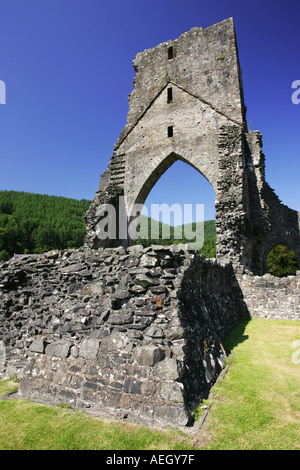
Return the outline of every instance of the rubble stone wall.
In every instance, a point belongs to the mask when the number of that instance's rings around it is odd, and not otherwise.
[[[214,260],[206,260],[197,253],[183,250],[180,246],[168,247],[124,247],[95,250],[70,250],[62,252],[50,252],[38,257],[25,256],[0,265],[0,372],[2,377],[21,376],[20,395],[43,402],[66,403],[76,408],[89,410],[104,416],[127,417],[147,424],[174,425],[186,425],[192,418],[192,413],[218,376],[224,365],[226,355],[221,341],[239,318],[248,314],[230,264],[221,266]]]
[[[287,320],[300,320],[300,271],[297,271],[297,275],[280,278],[267,274],[263,276],[255,276],[247,274],[239,274],[236,276],[249,312],[252,318],[265,318]]]
[[[0,264],[0,378],[17,375],[20,379],[19,396],[51,404],[66,403],[75,408],[90,411],[100,416],[123,418],[150,425],[169,426],[184,426],[191,422],[194,411],[215,382],[225,364],[226,356],[222,343],[223,339],[239,319],[251,317],[296,320],[300,320],[300,275],[280,279],[269,275],[259,276],[235,273],[231,262],[221,264],[214,259],[209,260],[181,245],[168,247],[156,246],[145,248],[141,246],[111,248],[56,251],[36,256],[25,255]]]

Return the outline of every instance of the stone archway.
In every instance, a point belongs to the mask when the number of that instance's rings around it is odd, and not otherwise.
[[[130,226],[133,230],[129,229],[129,243],[134,245],[137,238],[148,246],[152,241],[160,239],[160,243],[169,244],[172,239],[186,243],[195,249],[202,250],[204,242],[204,221],[209,213],[211,219],[215,219],[215,191],[211,184],[205,177],[200,170],[179,155],[171,153],[151,172],[144,174],[144,179],[140,181],[140,185],[135,187],[127,196],[126,207]],[[148,197],[152,198],[158,189],[160,197],[148,204]],[[170,172],[177,179],[174,187],[173,182],[170,178]],[[141,221],[140,231],[136,233],[137,223]],[[194,224],[194,222],[203,222],[203,224]],[[138,217],[143,212],[145,217]],[[176,169],[169,170],[175,165]],[[193,184],[191,197],[191,183]],[[214,242],[214,251],[216,247]]]
[[[268,259],[268,257],[271,251],[275,248],[282,245],[283,246],[289,249],[294,255],[297,261],[298,269],[300,269],[300,255],[299,251],[296,246],[294,250],[290,243],[290,242],[283,239],[278,242],[270,244],[267,247],[264,251],[262,257],[262,261],[263,273],[265,273],[269,272]]]
[[[187,160],[173,152],[168,156],[156,166],[155,166],[148,171],[143,174],[145,176],[140,181],[139,185],[135,185],[137,186],[127,194],[126,204],[128,216],[130,219],[131,209],[132,205],[137,204],[144,204],[149,194],[153,188],[160,179],[165,172],[177,161],[181,161],[191,167],[199,173],[211,184],[209,180],[205,176],[200,169],[195,166],[191,163],[191,159]],[[183,186],[186,182],[182,181]],[[213,186],[211,185],[214,190]]]
[[[274,192],[265,181],[265,158],[262,152],[262,140],[259,131],[247,132],[242,83],[233,22],[232,17],[208,28],[194,28],[173,41],[168,41],[138,54],[133,62],[136,73],[133,90],[129,97],[129,107],[126,125],[116,143],[107,169],[101,177],[99,189],[92,204],[85,217],[87,232],[85,245],[92,248],[128,244],[128,237],[123,233],[113,240],[99,240],[97,233],[99,222],[99,207],[114,206],[118,223],[130,220],[131,210],[135,203],[144,201],[147,193],[163,172],[179,158],[198,170],[211,183],[216,195],[217,259],[231,261],[237,269],[245,269],[258,274],[264,274],[264,252],[274,233],[280,240],[284,228],[288,240],[297,254],[300,249],[300,214],[283,205]]]

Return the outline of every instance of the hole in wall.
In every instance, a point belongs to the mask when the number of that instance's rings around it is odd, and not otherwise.
[[[173,126],[168,126],[167,132],[168,138],[173,137]]]
[[[168,60],[170,60],[174,58],[174,50],[173,46],[169,46],[171,47],[168,47]]]
[[[167,89],[167,102],[168,104],[172,102],[173,102],[173,91],[172,87],[171,87]]]
[[[298,263],[297,258],[294,251],[286,245],[282,243],[279,243],[270,250],[267,257],[268,272],[273,275],[277,277],[285,277],[291,275],[295,275],[298,268]]]

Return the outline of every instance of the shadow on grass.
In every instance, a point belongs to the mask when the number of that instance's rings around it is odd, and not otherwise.
[[[225,349],[227,355],[229,355],[236,346],[241,343],[245,341],[249,338],[249,336],[244,334],[246,328],[248,324],[251,320],[250,318],[246,318],[248,319],[243,319],[239,320],[235,327],[231,330],[223,341],[223,345]]]

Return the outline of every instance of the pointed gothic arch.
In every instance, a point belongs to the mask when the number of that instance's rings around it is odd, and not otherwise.
[[[133,204],[144,204],[149,194],[160,179],[168,170],[175,162],[180,161],[192,168],[205,178],[211,186],[214,191],[214,189],[210,182],[202,172],[194,165],[189,161],[177,154],[172,151],[167,157],[156,166],[150,174],[145,174],[145,178],[141,182],[140,184],[131,195],[131,205],[133,200]],[[128,204],[128,214],[129,220],[131,215],[131,210]],[[186,184],[183,180],[182,185]]]

